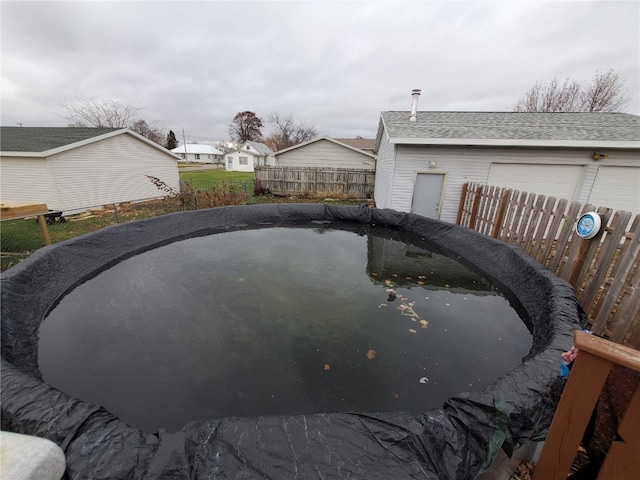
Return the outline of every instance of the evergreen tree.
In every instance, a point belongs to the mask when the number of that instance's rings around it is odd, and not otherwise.
[[[179,143],[173,131],[171,129],[167,135],[166,140],[166,141],[164,146],[169,150],[171,150],[177,147]]]

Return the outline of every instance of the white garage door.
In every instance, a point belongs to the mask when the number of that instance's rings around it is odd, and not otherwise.
[[[622,210],[629,211],[635,214],[640,213],[640,168],[630,167],[622,167],[600,166],[588,203],[598,206],[607,207],[617,210]]]
[[[492,163],[489,174],[488,185],[510,188],[524,192],[540,194],[573,200],[582,174],[582,166],[523,164],[514,164]]]

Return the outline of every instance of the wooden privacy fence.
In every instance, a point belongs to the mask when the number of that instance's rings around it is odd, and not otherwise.
[[[615,342],[624,344],[640,349],[640,214],[633,217],[630,212],[618,211],[603,207],[598,208],[589,204],[583,205],[563,199],[481,184],[467,183],[463,187],[458,213],[457,223],[521,248],[540,263],[573,286],[577,297],[587,314],[591,331]],[[589,240],[582,239],[575,232],[576,221],[584,212],[597,211],[603,221],[599,235]]]
[[[375,179],[375,172],[370,170],[356,169],[335,169],[311,167],[278,167],[260,166],[255,168],[255,174],[256,188],[264,188],[277,195],[332,194],[339,194],[356,197],[372,197]]]

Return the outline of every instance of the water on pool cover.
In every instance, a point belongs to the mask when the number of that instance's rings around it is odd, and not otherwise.
[[[517,366],[530,347],[531,335],[506,298],[487,282],[452,259],[381,236],[326,229],[272,228],[224,233],[181,241],[129,258],[69,293],[42,323],[39,334],[39,366],[45,381],[74,397],[103,406],[131,425],[151,433],[160,428],[176,431],[189,421],[230,416],[284,415],[341,412],[407,411],[418,414],[441,405],[447,397],[465,391],[480,390]]]

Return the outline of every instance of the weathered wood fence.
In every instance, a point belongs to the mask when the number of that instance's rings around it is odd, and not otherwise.
[[[457,223],[521,248],[537,261],[572,285],[581,304],[587,313],[591,331],[615,342],[625,344],[634,348],[640,348],[640,215],[632,217],[632,213],[586,204],[503,188],[471,183],[465,183],[463,187],[457,219]],[[597,236],[589,240],[582,239],[575,232],[576,221],[584,212],[597,211],[602,220],[602,228]]]
[[[260,166],[255,168],[255,174],[256,188],[264,188],[277,195],[297,195],[338,194],[356,197],[371,197],[373,193],[375,180],[375,172],[370,170],[356,169],[336,169],[308,167],[278,167]]]

